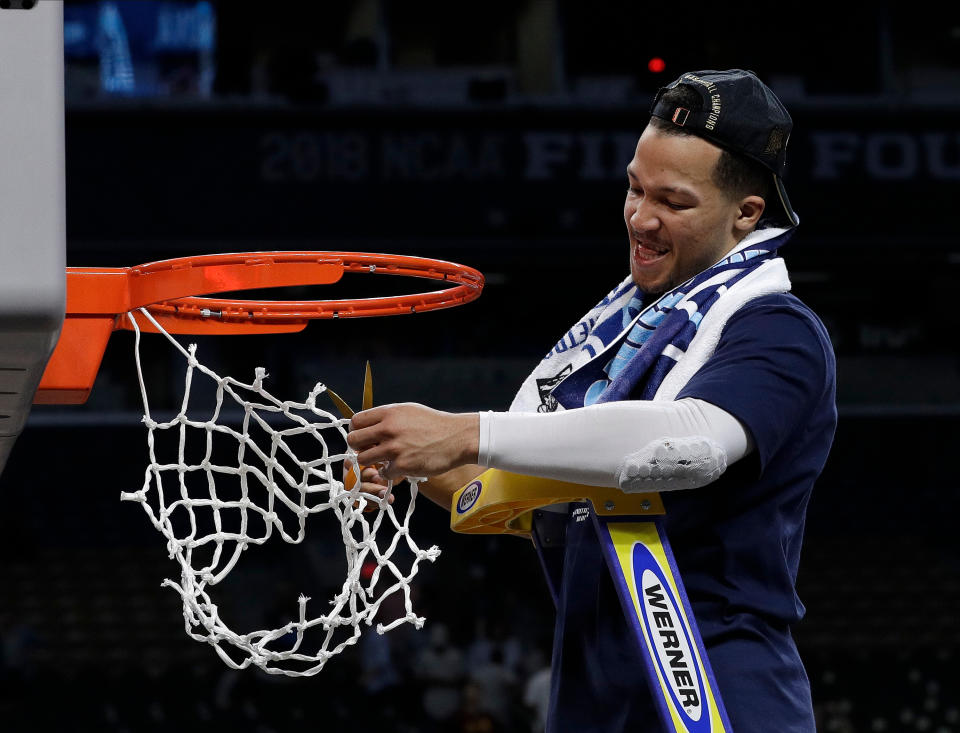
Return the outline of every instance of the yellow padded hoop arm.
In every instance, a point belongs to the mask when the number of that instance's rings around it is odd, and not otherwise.
[[[456,492],[452,498],[451,509],[451,529],[457,533],[480,534],[510,534],[525,537],[530,536],[533,511],[544,506],[558,503],[590,501],[599,516],[647,516],[665,514],[662,501],[658,493],[627,494],[616,488],[590,486],[518,474],[496,469],[489,469]]]

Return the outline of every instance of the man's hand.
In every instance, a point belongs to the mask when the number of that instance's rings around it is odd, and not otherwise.
[[[397,479],[405,476],[420,477],[436,476],[458,466],[476,462],[478,458],[479,440],[479,416],[475,413],[458,414],[442,412],[414,403],[405,403],[378,407],[356,413],[351,420],[347,444],[357,452],[357,461],[364,466],[386,463],[380,472],[383,477]]]

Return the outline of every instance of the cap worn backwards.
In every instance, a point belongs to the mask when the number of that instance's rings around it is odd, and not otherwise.
[[[792,120],[786,109],[771,89],[750,70],[731,69],[723,71],[709,70],[688,72],[658,91],[651,108],[651,114],[684,128],[688,132],[703,138],[719,146],[742,154],[759,162],[772,172],[779,202],[788,221],[795,227],[800,221],[790,204],[782,180],[786,167],[786,148],[792,128]],[[694,90],[699,97],[699,103],[680,106],[663,99],[664,92],[681,85]]]

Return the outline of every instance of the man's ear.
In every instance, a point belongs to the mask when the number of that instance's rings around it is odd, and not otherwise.
[[[756,226],[765,209],[765,202],[762,197],[754,195],[750,195],[741,200],[739,204],[738,216],[734,223],[735,227],[740,231],[745,233],[753,230]]]

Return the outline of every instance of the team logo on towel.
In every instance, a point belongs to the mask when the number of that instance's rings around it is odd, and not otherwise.
[[[681,607],[655,558],[643,543],[637,542],[632,551],[634,581],[642,608],[641,622],[654,651],[653,657],[661,679],[672,700],[674,709],[683,717],[686,728],[692,733],[708,733],[711,729],[711,721],[707,709],[705,684],[699,663],[694,652],[695,646],[680,609]]]
[[[558,402],[552,395],[552,391],[566,376],[572,372],[573,368],[573,364],[569,364],[554,376],[548,378],[536,379],[536,382],[541,403],[537,408],[538,413],[555,412],[558,407]]]
[[[474,505],[479,497],[482,489],[482,483],[479,481],[473,481],[462,492],[457,504],[457,510],[458,514],[463,514],[470,510]]]

